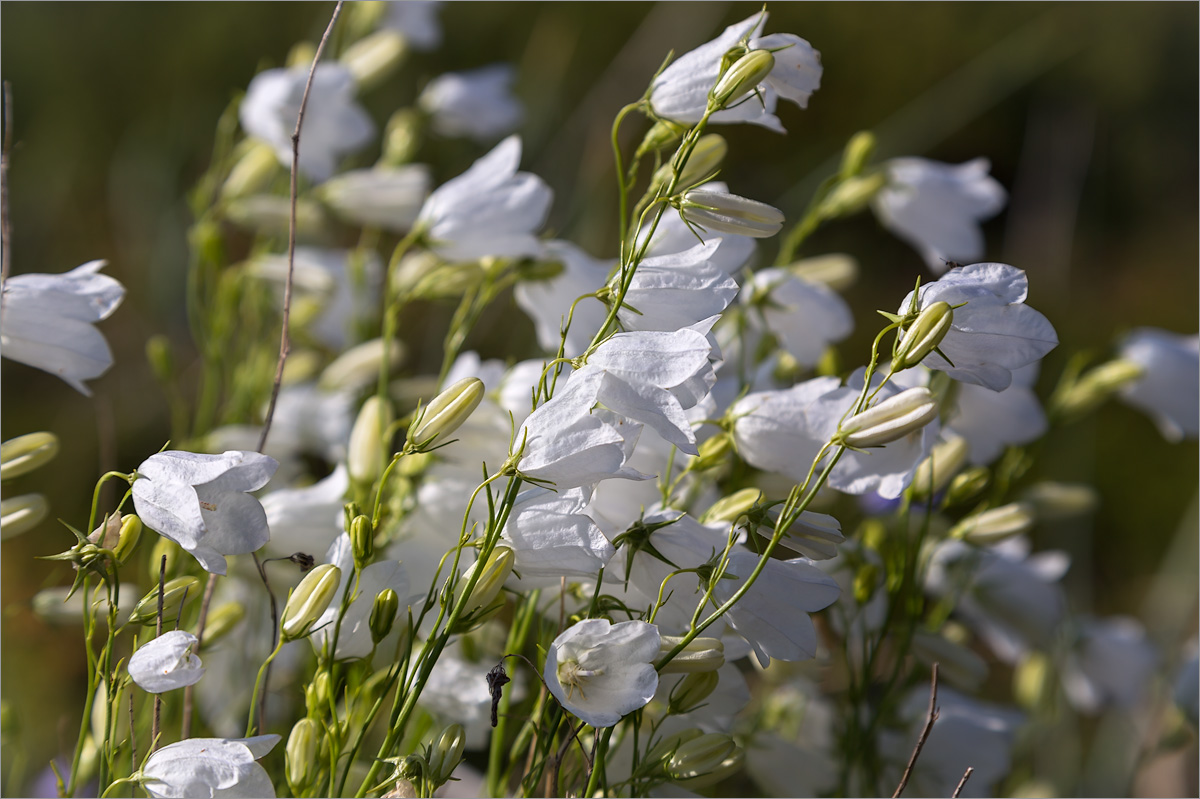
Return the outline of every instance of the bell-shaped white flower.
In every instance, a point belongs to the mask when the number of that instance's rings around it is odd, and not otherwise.
[[[840,295],[822,284],[799,279],[782,269],[770,268],[757,271],[743,288],[742,300],[758,312],[750,317],[776,335],[787,351],[801,366],[811,367],[819,361],[828,346],[847,337],[853,331],[853,318],[849,308]]]
[[[183,451],[165,451],[153,455],[139,466],[132,490],[135,509],[145,525],[177,543],[196,558],[206,571],[223,575],[227,572],[225,556],[253,552],[266,544],[270,536],[265,512],[258,500],[248,493],[265,486],[279,465],[273,458],[253,452],[230,451],[217,455],[199,454]]]
[[[771,658],[786,661],[804,660],[815,656],[818,643],[815,629],[808,614],[824,609],[837,600],[841,590],[835,580],[817,568],[805,557],[786,561],[769,559],[750,589],[726,614],[730,626],[749,641],[760,664],[767,668]],[[731,552],[723,578],[717,581],[713,593],[716,603],[725,603],[743,586],[759,561],[758,555],[745,549]]]
[[[738,454],[749,464],[765,471],[780,473],[798,482],[804,480],[825,439],[819,440],[809,428],[805,408],[820,397],[839,388],[840,382],[835,376],[810,379],[785,390],[752,392],[739,400],[728,411],[734,420],[733,435]]]
[[[442,74],[428,83],[418,98],[418,106],[432,117],[432,129],[443,137],[468,137],[480,143],[489,143],[513,131],[521,124],[524,107],[511,91],[516,77],[515,68],[508,64],[496,64],[464,72]]]
[[[1062,673],[1064,691],[1071,704],[1082,713],[1095,714],[1107,707],[1134,709],[1146,695],[1158,665],[1159,657],[1142,624],[1132,617],[1118,616],[1104,619],[1087,618],[1081,621],[1077,636],[1063,666]]]
[[[1200,337],[1173,334],[1157,328],[1137,328],[1122,343],[1120,358],[1137,363],[1142,372],[1140,378],[1121,389],[1121,397],[1127,403],[1149,414],[1167,441],[1195,439],[1200,429]]]
[[[998,458],[1007,446],[1021,446],[1032,442],[1041,437],[1048,428],[1048,420],[1032,387],[1038,372],[1039,364],[1035,363],[1013,370],[1013,382],[1005,389],[998,392],[978,385],[962,384],[959,389],[954,409],[950,413],[948,427],[967,441],[969,462],[976,465],[988,465]]]
[[[437,49],[442,41],[442,30],[438,16],[442,4],[441,0],[392,0],[386,4],[386,9],[379,27],[398,31],[403,35],[407,43],[415,50],[424,52]]]
[[[333,543],[326,554],[325,561],[341,569],[341,582],[334,595],[335,599],[311,627],[315,631],[308,637],[317,651],[332,646],[336,634],[336,647],[332,652],[334,660],[342,660],[366,657],[374,647],[369,626],[370,617],[377,595],[386,588],[394,590],[400,599],[397,610],[400,615],[414,599],[404,565],[398,561],[379,561],[364,568],[353,584],[357,592],[338,625],[341,600],[347,588],[355,578],[353,547],[348,534],[342,533]]]
[[[1010,386],[1013,370],[1039,360],[1057,345],[1058,339],[1054,328],[1044,315],[1024,304],[1027,296],[1028,282],[1024,271],[1005,264],[995,263],[979,263],[954,269],[935,282],[924,285],[919,290],[917,311],[941,300],[954,307],[952,323],[938,347],[945,357],[933,351],[921,361],[928,368],[945,372],[957,380],[1000,391]],[[900,306],[899,314],[910,311],[911,291]]]
[[[375,127],[370,117],[354,98],[356,85],[351,71],[340,65],[322,63],[317,66],[309,95],[299,153],[299,169],[317,183],[332,176],[339,158],[367,144],[375,134]],[[251,82],[239,110],[240,121],[247,133],[265,141],[273,147],[281,164],[290,166],[292,159],[292,137],[309,74],[307,66],[289,69],[271,69],[258,74]]]
[[[182,630],[172,630],[140,646],[129,659],[128,666],[129,675],[137,685],[147,692],[156,694],[195,684],[204,675],[204,669],[199,658],[193,652],[198,643],[197,636]]]
[[[280,736],[272,734],[240,739],[193,738],[167,745],[151,754],[140,773],[139,781],[148,794],[156,799],[189,799],[193,797],[209,797],[227,799],[275,797],[274,786],[265,769],[255,761],[267,755],[280,740]]]
[[[519,495],[502,537],[515,553],[514,575],[518,575],[522,587],[546,584],[558,584],[560,578],[565,577],[569,580],[593,580],[600,569],[606,566],[613,556],[614,548],[590,517],[584,513],[587,503],[586,493],[578,488],[556,493],[537,487]]]
[[[511,257],[537,255],[541,250],[540,242],[533,233],[544,223],[552,198],[552,191],[540,178],[530,173],[518,171],[522,148],[519,136],[509,136],[461,175],[448,181],[433,192],[426,201],[418,218],[417,226],[424,231],[430,248],[447,261],[464,261],[489,256]]]
[[[708,121],[716,123],[746,122],[761,125],[781,133],[786,132],[774,111],[780,96],[804,109],[812,93],[819,87],[822,70],[819,53],[804,39],[787,33],[760,35],[768,14],[759,13],[730,26],[717,38],[679,57],[656,78],[651,88],[650,103],[657,116],[685,123],[697,123],[706,111],[710,92],[719,81],[723,56],[742,43],[751,50],[762,49],[773,51],[774,67],[757,87],[760,97],[750,96],[731,107],[713,114]]]
[[[553,240],[545,243],[543,257],[547,260],[561,263],[562,271],[552,278],[520,281],[514,289],[514,299],[534,323],[539,345],[545,350],[556,353],[561,341],[561,329],[567,311],[577,298],[594,293],[603,287],[615,262],[596,259],[568,241]],[[609,310],[597,299],[588,298],[576,304],[572,316],[564,353],[566,357],[576,357],[581,354],[606,318]]]
[[[96,259],[64,274],[27,274],[11,276],[5,281],[0,306],[0,352],[5,357],[56,375],[87,397],[92,393],[82,381],[100,376],[112,365],[112,354],[104,337],[93,325],[112,314],[121,303],[126,290],[117,280],[98,273],[107,262]]]
[[[603,619],[586,619],[569,628],[556,638],[547,652],[543,675],[552,694],[565,709],[583,721],[597,728],[613,726],[626,714],[644,706],[653,698],[658,684],[658,674],[652,663],[659,653],[660,637],[657,626],[639,621],[629,621],[613,624]]]
[[[322,184],[318,190],[320,198],[337,215],[348,222],[366,227],[376,227],[403,234],[411,228],[430,190],[431,182],[430,169],[421,163],[395,168],[377,167],[343,172]]]
[[[622,328],[628,331],[674,331],[691,326],[722,313],[739,291],[737,282],[713,260],[723,240],[719,238],[710,238],[683,251],[647,257],[638,266],[617,316]]]
[[[947,261],[973,262],[984,254],[984,243],[980,223],[1002,210],[1007,198],[1004,188],[988,174],[991,164],[982,157],[956,166],[921,158],[901,158],[888,161],[885,167],[889,183],[873,197],[873,209],[882,224],[916,249],[934,274],[942,274],[948,267]]]
[[[267,550],[276,556],[287,556],[298,551],[314,554],[326,551],[336,536],[343,522],[344,499],[350,483],[345,464],[339,463],[332,473],[314,484],[301,488],[282,489],[265,494],[261,500],[270,527],[274,532]]]

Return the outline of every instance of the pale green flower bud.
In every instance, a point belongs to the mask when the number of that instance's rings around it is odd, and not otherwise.
[[[686,126],[665,119],[661,119],[656,121],[644,137],[637,150],[635,157],[639,158],[647,153],[673,145],[679,141],[687,130]]]
[[[878,565],[869,562],[861,565],[855,573],[852,584],[852,592],[856,602],[859,606],[866,605],[873,597],[875,592],[880,586],[881,571]]]
[[[318,722],[311,718],[303,718],[294,725],[288,738],[285,751],[286,776],[289,786],[296,795],[302,795],[311,785],[319,770],[318,757],[323,730]]]
[[[1099,500],[1096,490],[1091,486],[1084,484],[1073,484],[1048,481],[1042,481],[1029,487],[1023,494],[1022,499],[1033,506],[1038,518],[1050,521],[1062,520],[1090,513],[1097,507]]]
[[[0,538],[7,540],[34,528],[45,519],[49,511],[48,501],[41,493],[31,493],[0,501]]]
[[[674,756],[681,746],[702,736],[703,732],[698,729],[689,729],[665,737],[649,750],[639,769],[640,775],[649,775],[655,772],[660,772],[667,762]]]
[[[682,191],[710,180],[718,171],[728,151],[726,140],[720,134],[706,134],[698,139],[683,169],[676,184],[678,190]],[[655,194],[661,187],[669,185],[674,170],[671,162],[659,167],[652,180],[648,193]]]
[[[752,92],[770,74],[776,62],[771,51],[758,49],[748,52],[731,65],[721,77],[709,94],[709,108],[721,109],[733,104]]]
[[[341,62],[354,76],[361,92],[370,89],[384,81],[396,71],[403,62],[408,52],[408,46],[405,39],[399,32],[385,29],[368,35],[346,48],[341,58]]]
[[[943,300],[931,304],[923,309],[907,330],[892,363],[892,373],[898,372],[916,366],[939,345],[951,327],[954,315],[952,307]]]
[[[668,702],[668,714],[681,714],[690,712],[700,707],[716,688],[719,682],[719,675],[715,670],[687,674],[675,687],[671,692]]]
[[[333,694],[334,690],[333,678],[326,668],[321,668],[315,674],[305,689],[305,697],[306,709],[310,715],[323,715],[336,700]]]
[[[334,598],[341,580],[341,569],[331,564],[322,564],[309,572],[289,597],[282,616],[281,633],[285,641],[302,638],[309,634],[313,625],[329,606]]]
[[[123,564],[128,560],[140,539],[143,528],[143,524],[138,516],[131,514],[122,517],[118,536],[113,552],[118,563]]]
[[[1028,710],[1033,711],[1043,706],[1053,678],[1051,665],[1047,655],[1031,650],[1023,656],[1013,673],[1013,695],[1019,705]]]
[[[860,131],[852,136],[844,149],[841,164],[839,170],[839,178],[844,181],[861,173],[873,154],[876,144],[876,139],[871,131]]]
[[[301,41],[293,45],[286,58],[285,65],[289,68],[302,68],[307,69],[311,67],[316,55],[316,46],[313,42]]]
[[[822,284],[834,291],[842,292],[851,287],[857,280],[859,269],[858,261],[852,256],[842,253],[833,253],[800,260],[789,265],[786,269],[797,278],[811,282]]]
[[[687,221],[713,231],[762,238],[772,236],[779,232],[784,222],[784,214],[770,205],[727,193],[700,189],[693,189],[684,193],[679,209]]]
[[[479,261],[448,264],[441,264],[423,276],[413,287],[410,295],[411,299],[432,300],[457,298],[480,283],[484,276],[484,269]]]
[[[344,352],[325,368],[318,381],[318,387],[325,390],[357,390],[370,385],[378,378],[383,358],[384,342],[382,338],[377,338],[358,345]],[[391,370],[398,369],[405,356],[405,348],[402,342],[394,338],[389,344],[388,349],[389,366]]]
[[[965,438],[954,436],[940,441],[933,448],[930,455],[918,465],[911,484],[916,497],[926,497],[940,493],[964,466],[970,449]]]
[[[84,608],[82,591],[78,591],[69,596],[71,589],[67,587],[56,587],[39,591],[31,601],[32,611],[37,618],[48,624],[77,624],[83,621]],[[108,606],[107,598],[104,591],[100,590],[92,594],[91,616],[107,620]],[[119,588],[121,597],[133,596],[138,589],[135,585],[122,583]]]
[[[228,602],[210,612],[207,619],[203,639],[205,645],[211,644],[223,638],[237,626],[244,618],[246,614],[245,606],[239,602]]]
[[[462,759],[465,743],[465,731],[461,724],[451,724],[440,735],[432,747],[428,763],[427,777],[435,785],[441,785],[448,781]]]
[[[714,671],[725,663],[723,644],[720,639],[708,637],[698,637],[693,640],[660,670],[660,674],[675,673],[698,673]],[[682,640],[682,636],[661,635],[659,657],[665,656]]]
[[[146,341],[146,356],[152,370],[159,381],[165,384],[169,383],[175,378],[175,363],[169,338],[161,334],[154,334]]]
[[[348,455],[348,470],[352,480],[365,484],[372,484],[382,474],[388,454],[384,447],[389,447],[390,441],[384,442],[385,434],[394,419],[390,403],[387,399],[374,395],[366,400],[359,413],[351,433]]]
[[[181,560],[182,548],[172,540],[160,536],[156,541],[152,549],[148,569],[149,580],[154,584],[158,584],[163,555],[167,558],[164,573],[167,580],[171,580],[178,570]]]
[[[443,442],[464,423],[481,401],[485,391],[484,383],[476,377],[462,379],[440,393],[420,411],[420,415],[409,429],[406,447],[416,451],[428,450]]]
[[[399,596],[392,588],[386,588],[376,596],[369,619],[369,627],[373,643],[377,645],[385,638],[392,629],[399,607]]]
[[[977,545],[991,545],[1025,532],[1032,528],[1035,518],[1032,507],[1025,502],[1015,502],[969,516],[958,523],[950,532],[951,537],[960,538]]]
[[[20,476],[36,469],[52,460],[58,452],[59,444],[57,437],[51,432],[37,432],[11,439],[0,445],[0,480],[6,480]]]
[[[479,579],[464,606],[464,614],[468,614],[491,605],[498,596],[505,582],[511,573],[515,557],[513,550],[507,547],[497,546],[482,566]],[[463,575],[458,584],[455,596],[456,605],[474,574],[481,566],[481,561],[476,561]]]
[[[1051,400],[1052,412],[1067,418],[1077,418],[1090,412],[1098,407],[1119,390],[1141,378],[1144,372],[1142,366],[1131,361],[1118,359],[1103,364],[1089,371],[1064,390],[1059,390]]]
[[[689,468],[694,471],[701,471],[717,467],[727,462],[729,455],[733,452],[734,448],[732,437],[727,432],[721,432],[705,441],[700,445],[697,458],[689,464]]]
[[[951,481],[947,492],[946,503],[949,506],[960,504],[971,500],[985,489],[990,480],[990,471],[985,467],[972,467],[955,476]]]
[[[358,515],[351,522],[349,532],[355,566],[360,571],[368,564],[374,553],[374,529],[369,517],[362,515]]]
[[[267,235],[287,236],[289,231],[291,208],[289,199],[283,196],[257,194],[235,198],[226,203],[223,210],[226,217],[238,226]],[[308,199],[299,199],[296,207],[297,231],[302,231],[301,238],[305,240],[320,240],[328,234],[328,223],[322,207],[319,203]]]
[[[705,523],[721,521],[722,522],[734,522],[761,501],[763,497],[762,491],[756,488],[745,488],[717,501],[701,516],[701,521]]]
[[[843,422],[833,439],[833,443],[858,448],[865,448],[881,446],[919,430],[936,418],[938,413],[938,403],[928,388],[921,386],[908,389],[885,400]]]
[[[405,108],[398,111],[393,114],[386,125],[383,140],[382,155],[376,166],[387,167],[399,167],[411,162],[421,143],[422,116],[414,110]]]
[[[172,623],[179,617],[185,597],[187,602],[194,601],[202,592],[200,579],[190,576],[183,576],[167,581],[163,587],[163,624]],[[154,624],[157,620],[159,591],[157,585],[144,596],[136,605],[128,620],[131,623],[146,625]]]
[[[221,189],[222,198],[228,200],[258,194],[264,192],[281,169],[280,163],[273,147],[263,141],[251,138],[241,143],[236,161]]]
[[[726,761],[737,753],[738,747],[736,743],[730,736],[720,733],[706,733],[681,745],[667,763],[667,773],[674,780],[692,780],[724,769]]]
[[[886,175],[880,171],[860,177],[849,178],[837,184],[821,202],[818,213],[823,219],[833,219],[853,215],[866,208],[878,192],[887,185]]]

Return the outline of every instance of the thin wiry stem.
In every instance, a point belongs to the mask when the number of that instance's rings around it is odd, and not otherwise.
[[[963,775],[955,789],[952,795],[952,799],[957,799],[961,794],[961,792],[974,770],[974,767],[967,767]]]
[[[0,235],[0,293],[2,291],[10,270],[11,238],[11,229],[8,194],[8,181],[7,176],[13,135],[11,83],[4,81],[3,87],[4,127],[2,153],[0,153]]]
[[[891,799],[898,799],[907,784],[914,766],[939,714],[936,704],[938,663],[935,662],[932,667],[930,700],[926,721],[898,785]],[[965,776],[959,786],[960,790],[967,777]],[[970,774],[971,768],[966,774]]]

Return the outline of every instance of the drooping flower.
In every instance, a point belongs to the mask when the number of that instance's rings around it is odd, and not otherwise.
[[[521,493],[502,535],[515,554],[514,572],[519,575],[522,587],[549,584],[557,585],[561,577],[570,580],[594,580],[598,571],[607,565],[614,553],[612,545],[584,510],[587,504],[586,492],[578,488],[556,493],[540,487]]]
[[[523,115],[522,103],[511,93],[516,76],[514,67],[508,64],[495,64],[483,68],[463,72],[442,74],[428,83],[418,99],[418,106],[432,117],[432,127],[440,136],[453,137],[467,136],[480,143],[489,143],[515,130],[521,122]]]
[[[979,263],[953,269],[936,282],[924,285],[919,290],[917,311],[942,300],[954,307],[952,324],[937,348],[945,357],[933,351],[921,361],[928,368],[945,372],[957,380],[1000,391],[1010,386],[1013,370],[1039,360],[1058,344],[1057,334],[1045,316],[1025,304],[1029,284],[1024,271],[1005,264],[995,263]],[[912,296],[911,291],[901,305],[899,314],[909,312]]]
[[[533,232],[541,226],[547,216],[553,192],[540,178],[530,173],[517,171],[521,156],[521,138],[509,136],[462,174],[439,187],[427,199],[417,220],[417,227],[423,230],[431,249],[446,260],[463,261],[489,256],[527,256],[539,254],[542,246]]]
[[[1156,328],[1138,328],[1129,335],[1121,347],[1120,358],[1137,363],[1143,372],[1138,379],[1120,391],[1125,402],[1149,414],[1166,440],[1175,442],[1187,438],[1196,439],[1200,428],[1200,337],[1173,334]]]
[[[112,354],[104,337],[93,325],[112,314],[121,303],[126,289],[113,278],[98,273],[107,263],[101,259],[84,264],[64,274],[26,274],[9,277],[5,282],[0,300],[0,352],[6,357],[56,375],[84,395],[90,396],[91,392],[82,381],[102,375],[112,364]]]
[[[139,780],[146,792],[156,799],[190,799],[194,797],[220,797],[230,799],[261,797],[275,797],[274,786],[265,769],[255,761],[267,755],[280,740],[280,736],[272,734],[240,739],[194,738],[167,745],[151,754],[140,773]]]
[[[973,262],[984,254],[984,243],[980,222],[993,216],[1003,208],[1008,196],[1002,186],[988,174],[991,164],[982,157],[956,166],[921,158],[901,158],[888,161],[885,168],[889,183],[873,197],[873,209],[882,224],[916,249],[934,274],[942,274],[948,267],[947,261]]]
[[[375,135],[375,127],[370,117],[354,98],[356,85],[351,71],[337,64],[321,63],[315,70],[307,105],[298,161],[300,170],[317,183],[331,177],[339,158],[365,145]],[[281,164],[290,166],[292,159],[292,137],[309,73],[308,67],[289,69],[272,69],[260,73],[251,81],[239,111],[240,122],[247,133],[265,141],[273,147]]]
[[[840,381],[832,376],[812,379],[783,390],[752,392],[736,402],[729,410],[729,416],[734,419],[733,436],[739,455],[751,465],[769,472],[777,472],[797,481],[804,480],[823,443],[809,428],[804,408],[820,397],[838,389]]]
[[[1143,625],[1132,617],[1119,616],[1101,619],[1086,618],[1082,620],[1072,648],[1063,666],[1062,674],[1064,691],[1071,704],[1082,713],[1095,714],[1108,707],[1128,709],[1136,707],[1146,695],[1158,664],[1158,654]]]
[[[625,715],[649,703],[657,688],[659,676],[652,663],[659,653],[660,639],[658,630],[654,625],[639,621],[629,621],[613,624],[603,619],[585,619],[569,628],[556,638],[547,652],[543,675],[552,694],[565,709],[596,728],[613,726]]]
[[[198,642],[197,637],[183,630],[174,630],[165,633],[141,646],[131,657],[128,664],[128,672],[135,683],[145,691],[156,694],[195,684],[204,675],[204,669],[199,658],[193,652]]]
[[[269,525],[274,534],[268,546],[272,554],[285,557],[297,551],[313,554],[324,552],[335,537],[342,523],[344,498],[350,484],[348,473],[344,464],[339,463],[332,474],[307,487],[282,489],[265,494],[261,500]]]
[[[139,466],[132,490],[136,510],[145,525],[177,543],[196,558],[206,571],[223,575],[227,572],[225,556],[253,552],[266,544],[270,536],[265,512],[259,502],[248,493],[260,488],[268,482],[278,466],[274,459],[254,452],[228,451],[219,455],[198,454],[184,451],[165,451],[153,455]]]
[[[441,0],[392,0],[386,3],[386,11],[380,27],[395,30],[403,34],[408,44],[417,51],[428,51],[438,49],[442,40],[442,31],[438,16],[442,4]]]
[[[1038,363],[1012,370],[1013,382],[1005,389],[998,392],[978,385],[964,384],[960,386],[954,410],[950,413],[948,427],[966,440],[969,450],[968,456],[971,463],[977,465],[988,465],[1002,454],[1006,446],[1018,446],[1030,443],[1043,435],[1049,426],[1046,416],[1032,386],[1038,373]]]
[[[749,97],[711,116],[709,121],[716,123],[747,122],[764,126],[781,133],[786,131],[774,113],[779,96],[805,108],[812,93],[819,87],[822,70],[819,53],[805,40],[792,34],[780,33],[761,36],[768,14],[760,13],[728,27],[717,38],[679,57],[656,78],[651,89],[650,103],[657,116],[685,123],[698,123],[706,110],[710,93],[721,75],[722,61],[731,50],[738,50],[743,54],[752,50],[771,50],[775,65],[757,87],[760,97]]]
[[[743,288],[742,300],[757,311],[750,317],[778,337],[786,350],[801,366],[810,367],[818,362],[829,345],[845,338],[853,331],[853,319],[849,308],[841,296],[824,285],[794,277],[784,269],[770,268],[757,271]]]
[[[378,166],[374,168],[346,171],[321,184],[318,191],[320,197],[339,217],[351,223],[403,233],[411,228],[430,190],[431,178],[429,168],[421,163],[392,168]]]

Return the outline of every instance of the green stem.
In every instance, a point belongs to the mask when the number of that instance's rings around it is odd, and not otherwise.
[[[513,691],[509,691],[502,696],[496,720],[497,724],[492,734],[489,747],[489,756],[486,780],[487,796],[500,796],[503,792],[503,785],[501,779],[501,759],[512,761],[520,756],[520,750],[505,750],[503,745],[508,725],[508,717],[507,712],[511,704]],[[521,652],[525,647],[529,632],[536,614],[536,607],[541,593],[539,589],[532,591],[523,599],[515,617],[505,645],[505,654]]]
[[[273,650],[265,660],[258,673],[252,695],[247,727],[245,737],[251,737],[256,733],[255,717],[259,702],[260,693],[265,689],[265,676],[271,663],[281,650],[284,643],[284,639],[281,628],[278,637],[278,642]]]

